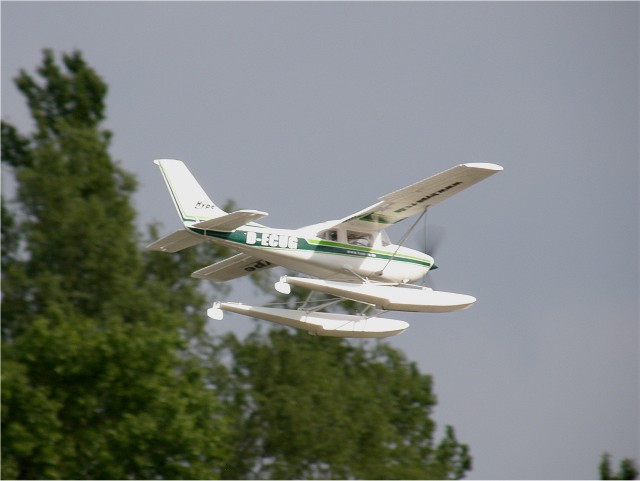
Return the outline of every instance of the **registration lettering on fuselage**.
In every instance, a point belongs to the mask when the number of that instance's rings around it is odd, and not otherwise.
[[[279,234],[262,232],[247,231],[246,245],[257,245],[266,247],[279,248],[297,249],[298,245],[298,237],[283,234]]]

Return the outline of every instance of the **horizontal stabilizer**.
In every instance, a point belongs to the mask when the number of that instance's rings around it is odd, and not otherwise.
[[[264,212],[253,210],[240,210],[235,212],[210,219],[194,224],[191,227],[207,230],[211,230],[225,232],[230,232],[242,226],[267,216],[268,214]]]
[[[199,244],[205,240],[185,230],[179,230],[154,242],[147,247],[149,250],[173,253],[180,251],[184,249]]]
[[[227,281],[251,274],[257,271],[275,267],[276,265],[256,257],[245,254],[238,254],[219,262],[218,262],[194,272],[191,276],[195,278],[206,279],[217,281]]]
[[[366,318],[360,315],[352,315],[318,312],[307,312],[300,310],[296,310],[277,308],[257,307],[234,303],[222,303],[215,303],[207,312],[210,317],[217,320],[222,319],[223,310],[280,324],[304,330],[314,335],[345,338],[381,338],[399,334],[406,330],[410,326],[407,322],[393,319],[374,317]]]
[[[387,310],[417,312],[450,312],[468,308],[477,300],[473,297],[468,295],[437,291],[425,287],[408,285],[393,285],[377,283],[355,283],[293,277],[286,276],[277,284],[289,284],[364,303],[372,304],[382,309]]]

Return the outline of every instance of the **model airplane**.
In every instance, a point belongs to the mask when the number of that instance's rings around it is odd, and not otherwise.
[[[212,319],[222,319],[224,310],[305,330],[317,335],[340,337],[384,337],[399,334],[410,326],[404,321],[379,317],[384,311],[447,312],[469,308],[476,300],[473,296],[437,291],[411,283],[423,278],[434,266],[434,259],[425,253],[391,243],[384,229],[408,217],[423,214],[434,205],[502,170],[501,166],[485,163],[463,164],[382,197],[373,205],[340,220],[335,220],[296,229],[272,229],[255,222],[269,214],[254,210],[243,210],[227,213],[213,203],[183,162],[178,160],[165,159],[153,161],[159,166],[184,227],[148,246],[152,250],[174,253],[208,240],[234,249],[238,254],[194,272],[193,277],[218,281],[226,281],[278,266],[313,277],[282,276],[275,286],[278,292],[289,295],[292,285],[335,296],[337,301],[348,299],[374,307],[374,315],[351,315],[322,312],[330,303],[311,308],[306,305],[296,310],[270,307],[258,307],[236,303],[216,302],[207,312]]]

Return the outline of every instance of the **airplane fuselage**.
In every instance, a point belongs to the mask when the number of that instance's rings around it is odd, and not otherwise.
[[[377,281],[403,283],[415,281],[423,277],[433,267],[433,258],[419,251],[389,243],[384,244],[376,240],[373,245],[367,246],[324,239],[314,235],[309,235],[308,228],[294,230],[269,228],[258,224],[250,223],[231,232],[224,232],[193,227],[188,227],[189,231],[197,235],[206,237],[209,241],[224,245],[234,250],[257,257],[264,261],[245,268],[249,273],[275,264],[297,272],[320,278],[340,280],[353,280],[359,277]]]

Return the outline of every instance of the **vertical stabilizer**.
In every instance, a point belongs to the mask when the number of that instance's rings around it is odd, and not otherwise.
[[[227,213],[216,206],[205,192],[186,166],[182,161],[171,159],[160,159],[153,162],[159,166],[180,217],[183,223],[190,223],[198,222],[222,216]]]

